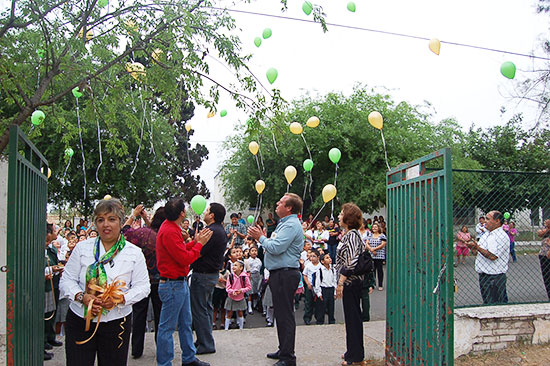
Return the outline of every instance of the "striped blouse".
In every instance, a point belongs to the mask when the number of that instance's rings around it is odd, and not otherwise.
[[[341,275],[343,270],[348,271],[355,269],[359,255],[364,251],[364,245],[359,232],[355,229],[346,232],[338,245],[337,249],[336,266],[335,264],[336,271]],[[347,277],[345,284],[350,284],[354,280],[358,279],[363,280],[363,276],[352,275],[352,276]]]

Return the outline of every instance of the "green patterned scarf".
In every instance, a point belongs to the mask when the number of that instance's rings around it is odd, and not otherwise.
[[[99,257],[100,247],[100,240],[99,236],[96,240],[94,248],[94,254],[95,260],[92,264],[88,266],[86,273],[86,290],[88,290],[88,284],[92,283],[98,286],[103,287],[107,286],[107,276],[104,265],[112,261],[117,254],[124,248],[126,243],[124,237],[121,233],[118,241],[103,256]],[[85,315],[87,311],[85,307]]]

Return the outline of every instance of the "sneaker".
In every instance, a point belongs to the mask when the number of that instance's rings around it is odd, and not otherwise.
[[[253,314],[253,310],[251,309],[249,309],[248,312],[248,314],[252,315]]]
[[[274,326],[272,322],[267,322],[266,327],[273,327]]]

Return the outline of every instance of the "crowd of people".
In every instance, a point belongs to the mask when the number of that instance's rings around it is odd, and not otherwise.
[[[266,327],[277,326],[280,345],[279,351],[267,357],[276,358],[278,366],[295,364],[294,346],[295,322],[294,310],[304,301],[304,322],[309,325],[315,316],[315,324],[335,323],[335,298],[344,297],[346,323],[352,335],[349,340],[355,345],[358,328],[351,323],[369,321],[369,295],[375,288],[374,276],[378,278],[379,290],[383,290],[383,267],[386,243],[384,218],[359,219],[350,226],[344,218],[315,220],[311,214],[306,221],[301,222],[302,201],[297,195],[287,194],[277,203],[276,216],[269,212],[266,222],[259,215],[252,225],[247,225],[240,213],[231,213],[230,222],[224,225],[226,211],[221,204],[211,203],[201,218],[197,215],[192,222],[187,218],[183,199],[175,199],[156,210],[151,220],[142,204],[135,207],[130,216],[125,216],[122,204],[115,198],[100,201],[95,208],[93,224],[82,218],[75,228],[68,219],[61,228],[54,224],[47,223],[45,275],[46,281],[45,311],[46,337],[44,360],[52,359],[50,348],[63,345],[56,338],[57,334],[65,335],[65,350],[67,365],[93,365],[97,356],[99,364],[126,365],[129,351],[134,359],[143,356],[148,307],[152,304],[158,365],[170,365],[174,357],[172,335],[177,330],[179,334],[183,365],[208,365],[195,356],[216,352],[212,330],[220,329],[244,328],[245,316],[259,310],[266,319]],[[343,279],[342,271],[356,263],[352,258],[367,249],[374,259],[376,272]],[[347,252],[341,248],[351,230],[358,234],[353,252]],[[362,353],[352,348],[344,359],[344,365],[362,361]],[[353,285],[353,290],[340,292],[338,287],[346,285],[343,289]]]

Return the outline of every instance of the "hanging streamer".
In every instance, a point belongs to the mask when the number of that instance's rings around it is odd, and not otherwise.
[[[82,166],[83,172],[84,188],[83,186],[84,192],[84,200],[86,200],[87,184],[86,178],[85,159],[83,144],[81,129],[81,126],[79,114],[79,107],[78,98],[75,97],[76,101],[76,110],[78,126],[79,138],[80,139],[81,153],[83,162]]]
[[[189,145],[190,147],[189,140],[189,135],[187,130],[186,133],[186,139],[187,137],[186,144],[186,149],[189,166],[190,171],[191,169],[191,164],[189,152]]]
[[[96,169],[96,175],[95,173],[97,183],[100,183],[98,176],[99,170],[102,165],[103,161],[102,160],[102,147],[100,131],[99,121],[97,117],[98,115],[95,103],[95,99],[93,93],[93,89],[92,91],[92,96],[93,100],[92,103],[96,117],[96,122],[98,137],[98,143],[99,147],[98,152],[99,150],[99,159],[100,161]]]
[[[260,176],[261,179],[262,176],[260,166],[257,154],[255,156],[256,161]]]
[[[260,159],[262,167],[262,171],[261,172],[264,172],[265,170],[264,161],[263,163],[263,158],[262,154],[261,149],[259,151]],[[262,175],[260,172],[260,178]]]
[[[380,131],[382,139],[384,149],[385,157],[385,161],[389,172],[391,170],[390,166],[388,162],[387,152],[386,145],[383,132],[380,128]]]
[[[139,94],[142,108],[143,112],[143,117],[147,123],[149,127],[150,137],[150,152],[152,152],[156,157],[156,153],[154,149],[153,140],[153,128],[152,117],[150,121],[145,117],[147,109],[147,107],[144,102],[142,94],[141,87],[139,87]],[[152,114],[152,109],[151,112]]]
[[[69,167],[72,159],[72,154],[70,157],[69,155],[69,160],[65,169],[62,179],[65,179],[65,177],[67,173]]]
[[[278,155],[279,153],[278,148],[277,146],[275,137],[273,132],[271,131],[272,136],[275,149],[277,153]]]
[[[312,161],[313,160],[312,157],[311,153],[305,138],[302,132],[301,134],[300,134],[304,142],[309,155],[309,157]]]

